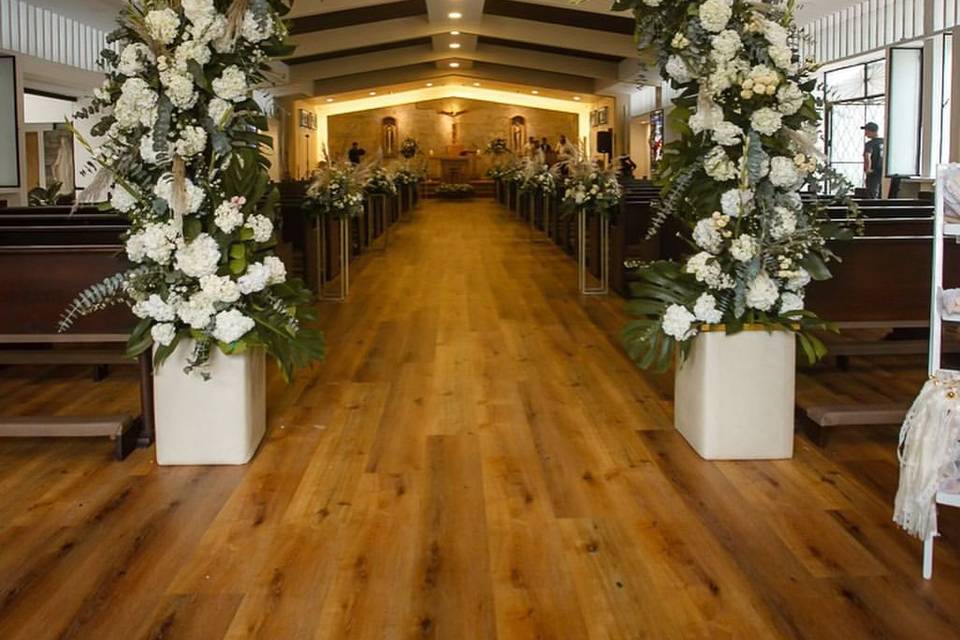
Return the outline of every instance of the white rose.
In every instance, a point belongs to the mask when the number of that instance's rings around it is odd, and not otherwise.
[[[776,283],[769,277],[765,271],[762,271],[749,283],[746,294],[746,303],[748,307],[763,311],[769,311],[776,304],[779,294]]]
[[[804,309],[804,300],[803,296],[793,292],[783,292],[780,298],[780,313],[783,314]]]
[[[156,324],[151,327],[151,335],[154,341],[155,342],[163,346],[167,346],[171,344],[176,336],[176,329],[174,324],[170,323],[159,323],[161,324]]]
[[[736,146],[742,143],[743,130],[738,126],[728,121],[723,121],[718,123],[714,126],[712,135],[714,142],[723,146]]]

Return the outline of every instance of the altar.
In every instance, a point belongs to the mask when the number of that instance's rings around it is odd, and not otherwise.
[[[477,152],[469,150],[457,153],[449,148],[445,154],[430,157],[430,175],[439,178],[441,182],[453,184],[464,183],[478,178],[477,167]]]

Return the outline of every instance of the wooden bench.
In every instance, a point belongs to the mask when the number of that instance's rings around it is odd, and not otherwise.
[[[128,309],[115,307],[78,320],[72,333],[56,334],[59,317],[79,291],[125,268],[117,232],[113,232],[110,244],[89,245],[71,242],[82,228],[127,227],[117,224],[99,224],[99,219],[70,221],[54,218],[47,224],[33,225],[29,233],[19,233],[23,220],[7,226],[18,214],[7,212],[0,216],[0,297],[4,302],[4,311],[0,316],[0,365],[45,364],[87,364],[98,367],[114,364],[138,364],[140,375],[140,416],[117,415],[92,417],[34,416],[0,416],[0,436],[24,437],[105,436],[115,440],[115,456],[122,460],[137,446],[148,446],[153,440],[153,396],[152,359],[149,351],[134,361],[125,356],[125,345],[135,320]],[[12,225],[17,232],[8,233]]]

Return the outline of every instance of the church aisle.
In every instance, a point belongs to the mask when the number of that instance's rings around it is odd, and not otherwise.
[[[393,233],[387,255],[364,257],[354,266],[348,303],[320,305],[329,358],[285,387],[278,375],[270,377],[268,435],[251,465],[239,468],[157,468],[148,449],[118,464],[102,441],[0,441],[0,638],[259,638],[504,640],[639,638],[953,638],[960,623],[960,561],[954,540],[938,545],[936,591],[921,583],[919,545],[890,524],[892,449],[852,441],[824,451],[799,437],[794,461],[709,463],[700,461],[673,429],[667,385],[638,371],[620,350],[617,335],[625,319],[620,298],[579,298],[574,261],[549,243],[531,243],[528,229],[491,202],[427,203]],[[133,374],[119,371],[100,384],[43,369],[30,379],[7,369],[0,378],[0,394],[10,412],[119,410],[137,405]]]

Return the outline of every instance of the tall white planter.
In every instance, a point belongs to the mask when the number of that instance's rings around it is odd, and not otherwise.
[[[209,365],[210,378],[206,380],[197,375],[188,375],[183,372],[193,347],[192,343],[182,342],[156,373],[154,383],[156,443],[157,462],[161,465],[234,465],[247,463],[255,453],[265,431],[266,416],[265,401],[265,356],[261,349],[249,350],[243,354],[227,356],[216,350],[212,353]]]
[[[728,336],[722,331],[703,332],[696,337],[686,360],[677,369],[675,381],[675,426],[700,456],[706,459],[780,459],[793,457],[795,385],[795,334],[784,331],[751,330]]]

